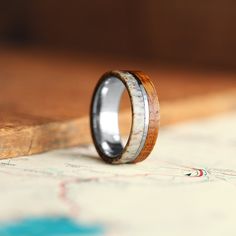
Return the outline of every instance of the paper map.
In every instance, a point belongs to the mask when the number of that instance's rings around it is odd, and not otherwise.
[[[145,161],[137,164],[125,165],[107,165],[97,155],[93,147],[90,146],[54,151],[34,156],[0,160],[0,236],[66,236],[89,235],[146,235],[175,236],[181,235],[236,236],[236,113],[219,116],[166,127],[161,129],[157,144],[150,157]]]

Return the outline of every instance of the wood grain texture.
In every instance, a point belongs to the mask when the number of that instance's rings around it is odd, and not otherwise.
[[[200,71],[167,68],[140,61],[132,62],[114,58],[99,58],[83,55],[79,56],[45,52],[37,49],[20,49],[0,48],[0,83],[1,87],[0,100],[0,158],[5,158],[38,153],[57,148],[61,148],[84,144],[91,142],[89,127],[89,107],[93,90],[98,79],[105,71],[115,68],[131,68],[145,71],[149,74],[158,90],[158,94],[161,105],[162,125],[235,109],[236,97],[235,91],[236,87],[236,73],[232,72]],[[124,110],[121,114],[122,125],[121,129],[127,131],[128,114]]]
[[[141,81],[143,86],[146,91],[148,97],[149,111],[149,118],[148,131],[145,143],[143,148],[140,153],[134,161],[135,163],[138,162],[142,161],[148,157],[154,147],[155,144],[158,136],[159,127],[160,123],[160,109],[157,92],[153,83],[152,83],[150,78],[144,73],[140,71],[132,71],[134,72],[130,72],[135,76]]]

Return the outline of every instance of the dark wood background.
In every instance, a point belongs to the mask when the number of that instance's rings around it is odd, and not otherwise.
[[[91,1],[83,0],[8,0],[0,2],[0,159],[37,153],[57,148],[63,148],[91,142],[89,122],[89,109],[92,92],[100,75],[108,70],[117,69],[142,70],[150,75],[157,89],[161,105],[161,125],[167,125],[173,123],[233,110],[236,108],[236,23],[236,1],[230,0],[179,0],[175,1],[167,0],[121,0],[117,1],[105,0],[95,0]],[[128,135],[130,125],[129,121],[131,116],[127,109],[129,104],[124,104],[125,109],[120,111],[124,134]]]
[[[236,69],[236,1],[230,0],[180,0],[176,1],[170,0],[121,0],[117,1],[103,0],[88,1],[84,0],[51,0],[47,1],[35,0],[10,0],[0,2],[0,41],[28,45],[36,45],[44,48],[69,50],[78,53],[89,53],[99,55],[108,54],[125,57],[142,59],[165,63],[193,65],[199,67],[205,66],[221,68]]]

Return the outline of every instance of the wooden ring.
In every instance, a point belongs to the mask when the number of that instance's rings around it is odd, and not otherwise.
[[[92,136],[96,149],[102,159],[111,164],[132,163],[140,162],[148,157],[154,146],[158,135],[160,116],[160,109],[157,94],[154,86],[148,76],[139,71],[111,71],[104,74],[100,79],[94,91],[91,105],[90,116],[90,124]],[[126,145],[123,147],[119,133],[118,120],[118,112],[120,99],[125,88],[127,89],[131,101],[132,113],[132,120],[131,131]]]

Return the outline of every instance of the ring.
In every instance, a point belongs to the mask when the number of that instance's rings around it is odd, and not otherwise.
[[[160,109],[157,94],[154,86],[148,76],[139,71],[116,71],[118,70],[105,73],[98,82],[96,86],[93,94],[90,112],[90,123],[92,138],[97,151],[103,160],[111,164],[134,163],[142,161],[148,157],[154,146],[158,135],[160,115]],[[131,101],[132,115],[132,120],[131,131],[126,145],[123,147],[119,130],[118,117],[119,106],[121,97],[125,88],[127,89]]]

